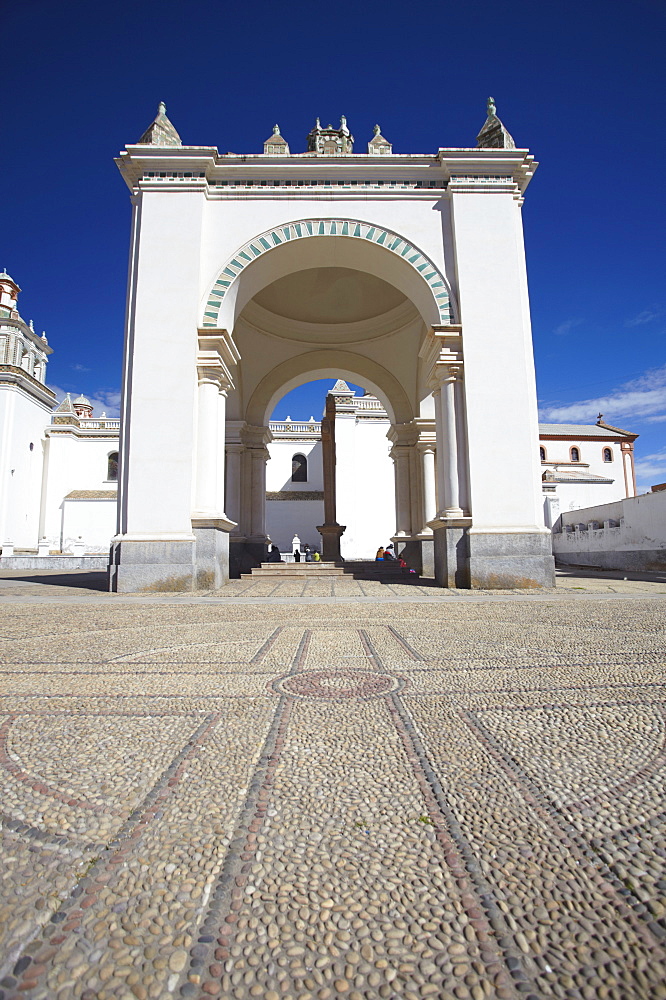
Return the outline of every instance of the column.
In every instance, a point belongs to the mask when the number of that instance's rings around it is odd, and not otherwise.
[[[222,383],[219,389],[217,403],[217,421],[218,429],[216,453],[217,457],[216,496],[216,507],[221,512],[225,512],[225,462],[226,412],[227,394],[230,387]]]
[[[252,468],[251,477],[251,535],[256,538],[264,538],[266,533],[265,526],[266,463],[268,458],[268,453],[266,449],[252,448],[251,453]]]
[[[218,440],[219,420],[218,412],[219,380],[215,373],[205,368],[198,370],[198,409],[195,498],[195,513],[212,515],[217,513]]]
[[[409,464],[409,448],[405,446],[393,446],[390,454],[394,461],[396,491],[396,536],[409,536],[411,532],[410,499]]]
[[[421,447],[423,494],[423,525],[427,526],[428,522],[434,519],[437,513],[436,488],[435,446],[427,444]]]
[[[435,393],[437,432],[437,446],[440,516],[447,518],[458,518],[464,516],[460,503],[458,468],[458,449],[456,419],[456,392],[455,385],[460,369],[456,366],[444,366],[443,376]]]
[[[245,449],[242,444],[233,443],[226,446],[226,479],[225,510],[229,519],[237,524],[237,528],[231,533],[244,535],[246,530],[246,524],[241,522],[241,475],[242,455]]]
[[[266,477],[266,464],[270,456],[266,446],[272,438],[269,428],[261,426],[252,426],[247,424],[243,427],[241,435],[245,448],[243,459],[244,465],[241,518],[243,527],[247,526],[243,532],[251,542],[264,544],[266,539],[265,511]]]

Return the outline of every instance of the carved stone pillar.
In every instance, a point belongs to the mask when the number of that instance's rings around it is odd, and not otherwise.
[[[439,516],[446,518],[459,518],[465,515],[460,503],[457,420],[456,415],[456,382],[462,373],[459,366],[443,366],[435,394],[436,406],[438,402],[437,441],[438,469],[440,485],[440,501],[444,503]]]
[[[247,510],[240,515],[248,523],[247,538],[250,543],[266,544],[265,506],[266,498],[266,464],[270,456],[266,445],[273,439],[269,428],[247,425],[242,430],[242,438],[245,445],[245,473],[244,502]]]
[[[335,397],[329,393],[326,398],[326,404],[325,415],[321,425],[324,490],[324,524],[316,527],[322,538],[322,553],[324,561],[339,561],[341,557],[340,550],[340,539],[345,530],[345,526],[338,525],[336,517],[336,461],[335,438],[335,418],[336,410]]]
[[[201,589],[218,588],[229,579],[229,532],[236,526],[224,513],[224,472],[226,392],[233,387],[231,370],[237,363],[239,356],[232,339],[225,330],[199,331],[199,350],[197,356],[197,422],[196,461],[194,485],[194,508],[191,517],[195,543],[194,561],[196,588]]]
[[[412,531],[410,493],[410,448],[404,445],[400,446],[394,445],[390,453],[394,462],[396,509],[396,538],[409,537]]]
[[[436,451],[435,444],[426,443],[419,446],[422,466],[423,500],[423,525],[425,526],[437,515],[436,484],[436,464],[435,457]]]
[[[218,372],[207,368],[198,368],[198,399],[197,453],[195,491],[195,515],[215,517],[218,513],[217,504],[218,446],[219,425],[218,414],[218,401],[220,388]]]

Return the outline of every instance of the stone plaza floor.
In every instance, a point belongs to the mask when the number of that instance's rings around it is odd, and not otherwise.
[[[217,593],[190,595],[107,595],[96,577],[0,573],[0,733],[2,856],[0,998],[109,1000],[177,997],[287,1000],[562,998],[666,998],[665,655],[666,581],[563,574],[555,592],[484,594],[355,581],[237,582]]]

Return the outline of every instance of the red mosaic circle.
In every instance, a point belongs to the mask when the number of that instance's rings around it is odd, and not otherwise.
[[[277,687],[282,693],[292,696],[302,698],[331,699],[342,700],[354,698],[367,698],[380,697],[398,690],[400,683],[397,678],[383,673],[355,670],[341,670],[310,671],[283,678],[277,682]]]

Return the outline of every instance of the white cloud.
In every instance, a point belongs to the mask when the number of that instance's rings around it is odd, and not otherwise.
[[[603,413],[605,421],[612,424],[622,419],[643,419],[657,422],[666,419],[666,366],[650,370],[641,376],[626,382],[605,396],[582,400],[563,405],[544,407],[541,411],[541,419],[550,422],[583,422],[596,421],[599,412]]]
[[[573,318],[564,321],[554,328],[554,334],[560,336],[567,335],[571,330],[580,325],[583,321],[579,318]]]
[[[661,451],[645,456],[635,461],[635,465],[638,493],[645,492],[653,485],[666,481],[666,449],[662,449]]]
[[[71,365],[72,370],[82,372],[89,372],[91,369],[80,364],[74,364],[76,365]]]
[[[661,311],[654,308],[650,308],[642,311],[631,319],[625,322],[625,326],[629,327],[633,327],[646,324],[657,318],[661,315]]]

